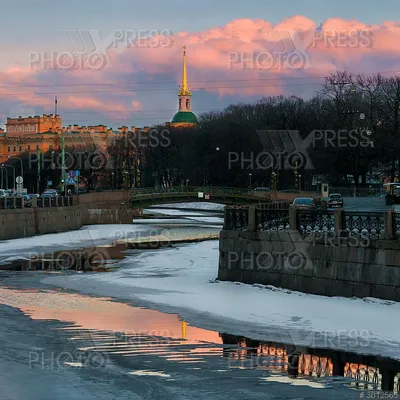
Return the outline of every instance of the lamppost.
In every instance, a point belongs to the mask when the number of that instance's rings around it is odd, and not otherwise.
[[[8,177],[7,170],[2,164],[1,168],[1,172],[2,170],[1,175],[2,185],[3,187],[3,170],[5,171],[6,181],[6,188],[4,189],[8,190]]]
[[[274,170],[271,174],[271,179],[272,177],[271,182],[272,180],[271,185],[272,192],[273,191],[277,191],[277,186],[278,176],[278,172],[277,174]]]
[[[16,180],[15,167],[14,167],[10,165],[4,164],[2,164],[2,167],[7,168],[5,167],[9,167],[13,169],[13,187],[15,193],[16,187]],[[8,187],[8,180],[7,182],[7,189]]]
[[[252,187],[252,173],[249,173],[249,188],[251,191]]]
[[[24,177],[23,168],[23,164],[22,159],[18,157],[14,157],[8,156],[9,161],[11,159],[16,159],[20,161],[21,167],[21,175],[22,179]]]

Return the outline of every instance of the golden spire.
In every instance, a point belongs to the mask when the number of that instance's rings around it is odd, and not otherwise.
[[[179,95],[183,95],[183,96],[187,95],[191,95],[187,81],[187,74],[186,55],[186,46],[183,46],[183,59],[182,78],[182,84],[179,91]]]

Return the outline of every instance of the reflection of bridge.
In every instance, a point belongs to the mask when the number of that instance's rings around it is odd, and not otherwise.
[[[270,201],[271,197],[270,193],[260,193],[250,192],[246,189],[236,188],[214,187],[175,187],[167,189],[160,189],[150,188],[136,189],[132,190],[130,200],[131,206],[134,208],[159,204],[190,202],[210,202],[224,204],[245,204],[266,202]]]

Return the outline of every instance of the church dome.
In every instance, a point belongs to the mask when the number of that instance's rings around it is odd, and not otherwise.
[[[177,124],[198,124],[198,121],[196,116],[193,112],[183,111],[178,111],[174,116],[171,122],[172,124],[176,123]]]

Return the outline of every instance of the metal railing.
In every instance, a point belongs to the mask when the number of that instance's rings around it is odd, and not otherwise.
[[[289,217],[288,208],[256,208],[255,211],[256,231],[270,231],[289,230]]]
[[[178,187],[162,188],[136,188],[131,190],[131,196],[135,197],[143,195],[164,194],[185,193],[196,193],[201,192],[205,194],[217,195],[221,195],[225,194],[230,195],[238,195],[236,194],[246,195],[250,194],[249,190],[245,188],[218,187],[207,186],[176,186]]]
[[[249,214],[248,207],[234,206],[236,207],[226,207],[225,210],[224,226],[223,229],[226,230],[246,230],[248,226],[249,218],[248,219]]]
[[[258,204],[254,206],[225,206],[225,213],[224,230],[248,230],[261,232],[266,231],[295,230],[303,234],[322,233],[329,235],[352,236],[367,237],[370,239],[393,239],[400,238],[400,213],[395,213],[390,211],[384,212],[345,211],[340,209],[335,211],[331,210],[294,210],[291,218],[288,203],[277,202],[273,203]]]
[[[36,207],[43,208],[70,206],[76,204],[76,200],[71,196],[66,197],[36,197]],[[30,208],[35,206],[35,200],[32,199],[28,201],[21,196],[14,196],[10,197],[0,197],[0,209],[6,210],[7,209],[13,209]]]
[[[296,226],[297,230],[301,233],[321,232],[325,232],[328,234],[334,234],[335,223],[334,218],[334,211],[322,210],[298,210],[296,213]]]
[[[382,237],[384,233],[384,213],[380,212],[360,212],[350,211],[345,213],[345,229],[349,235],[354,236],[367,236],[371,238],[376,238],[378,239]]]

